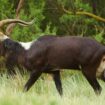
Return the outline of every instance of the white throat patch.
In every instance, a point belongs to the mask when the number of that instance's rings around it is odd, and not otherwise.
[[[24,49],[28,50],[31,46],[33,42],[33,41],[29,42],[18,42]],[[0,33],[0,41],[5,41],[3,40],[9,39],[9,37],[1,32]]]
[[[100,77],[103,72],[105,69],[105,54],[102,58],[99,66],[96,73],[96,77]]]
[[[32,45],[33,41],[29,42],[19,42],[23,48],[27,50],[30,49],[31,45]]]

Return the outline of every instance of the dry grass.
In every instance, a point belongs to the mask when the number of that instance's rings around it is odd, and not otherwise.
[[[3,77],[0,77],[0,105],[103,105],[105,102],[105,90],[104,86],[105,86],[104,82],[100,81],[99,81],[101,85],[103,88],[102,93],[100,96],[96,96],[93,90],[86,80],[81,74],[81,73],[76,72],[74,73],[69,73],[69,75],[67,71],[67,73],[65,77],[63,74],[63,80],[62,78],[64,94],[63,97],[60,97],[55,88],[55,86],[52,80],[48,80],[48,79],[45,80],[39,79],[32,88],[28,92],[24,93],[23,91],[23,87],[27,79],[26,80],[27,76],[23,77],[22,76],[18,74],[15,78],[9,78],[8,80],[4,74]]]

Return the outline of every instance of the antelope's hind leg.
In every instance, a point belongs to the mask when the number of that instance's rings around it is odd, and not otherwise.
[[[63,94],[62,83],[61,82],[60,71],[55,71],[51,74],[53,74],[53,79],[55,83],[56,88],[60,95],[62,96]]]
[[[96,78],[96,73],[95,72],[91,72],[95,70],[87,71],[90,69],[85,68],[87,69],[83,69],[83,71],[82,71],[84,75],[94,90],[96,94],[96,95],[100,95],[102,90],[102,89],[98,82]]]
[[[45,69],[48,70],[43,73],[47,73],[51,75],[52,75],[53,79],[54,82],[57,90],[60,95],[62,96],[63,94],[62,84],[60,74],[60,70],[50,69]],[[55,70],[55,71],[54,72],[54,70]]]

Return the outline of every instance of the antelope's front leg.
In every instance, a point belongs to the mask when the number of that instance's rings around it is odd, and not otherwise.
[[[41,75],[42,74],[42,70],[41,70],[37,69],[39,70],[34,70],[30,75],[30,77],[28,81],[27,82],[24,87],[24,91],[28,91],[36,81]]]

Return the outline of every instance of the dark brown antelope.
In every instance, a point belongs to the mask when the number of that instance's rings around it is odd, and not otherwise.
[[[53,74],[53,78],[55,82],[55,84],[60,95],[62,95],[62,86],[60,78],[60,72],[63,68],[65,70],[76,69],[81,70],[83,74],[86,78],[90,84],[93,88],[96,94],[100,94],[102,89],[97,80],[97,78],[100,78],[105,81],[105,77],[104,73],[105,67],[105,46],[104,46],[98,42],[90,38],[85,37],[69,36],[60,37],[49,35],[47,35],[43,36],[36,40],[28,43],[18,42],[12,40],[2,33],[0,33],[0,37],[1,45],[0,43],[1,52],[0,52],[2,56],[4,56],[6,59],[6,68],[7,66],[9,72],[12,73],[15,65],[20,65],[26,68],[27,70],[32,71],[29,79],[25,85],[25,89],[27,92],[30,88],[41,75],[43,73],[48,73]]]
[[[2,50],[2,54],[5,58],[6,56],[6,65],[8,69],[8,70],[12,70],[12,69],[15,65],[16,64],[24,66],[27,70],[32,71],[30,77],[25,86],[25,90],[28,91],[30,88],[41,75],[43,73],[50,73],[54,75],[54,77],[55,83],[59,93],[62,95],[62,87],[60,77],[60,70],[64,69],[65,70],[76,69],[81,70],[83,74],[86,78],[90,84],[93,88],[96,93],[99,94],[101,93],[101,88],[96,78],[100,78],[105,81],[104,71],[105,69],[105,46],[102,45],[96,41],[92,39],[85,37],[67,36],[63,37],[59,37],[55,36],[47,35],[41,37],[35,41],[34,41],[27,43],[16,42],[8,38],[6,35],[2,34],[0,39],[2,44],[1,43]],[[25,46],[28,45],[27,47]],[[81,69],[80,67],[81,65]]]

